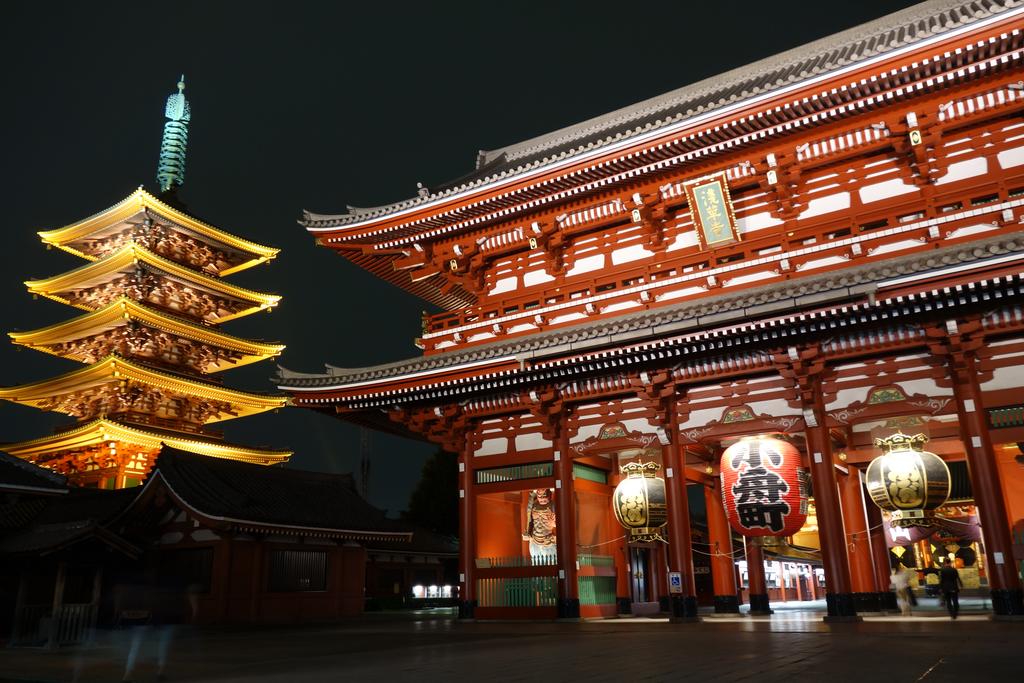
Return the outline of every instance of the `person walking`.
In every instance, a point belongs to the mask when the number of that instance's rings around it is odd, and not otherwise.
[[[897,569],[892,569],[891,581],[902,616],[911,616],[911,606],[909,590],[909,580],[906,573]]]
[[[952,619],[956,619],[959,611],[959,590],[964,586],[958,572],[948,558],[944,558],[942,567],[940,571],[940,588],[944,595],[947,609]]]

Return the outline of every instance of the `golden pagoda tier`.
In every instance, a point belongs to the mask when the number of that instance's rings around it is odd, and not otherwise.
[[[280,250],[254,243],[229,234],[196,219],[158,199],[140,187],[118,204],[89,218],[62,228],[38,233],[43,242],[91,261],[96,261],[131,243],[141,246],[160,256],[221,277],[237,272],[274,258]]]
[[[86,364],[56,377],[0,390],[0,399],[75,417],[79,424],[59,429],[55,434],[1,446],[4,451],[65,475],[78,485],[115,488],[137,485],[147,476],[163,444],[200,455],[271,465],[288,460],[289,451],[230,445],[206,425],[279,408],[288,402],[284,395],[243,391],[224,387],[217,372],[278,356],[284,345],[238,338],[216,328],[221,323],[276,306],[281,297],[232,285],[222,277],[274,259],[279,250],[236,237],[197,219],[181,209],[174,189],[184,181],[184,141],[190,110],[180,82],[179,91],[169,97],[166,113],[173,136],[164,140],[158,177],[163,194],[158,198],[140,188],[114,206],[68,226],[38,233],[43,241],[89,262],[57,276],[25,282],[30,292],[87,311],[73,318],[31,331],[9,333],[13,343]]]
[[[164,445],[203,456],[223,458],[264,465],[280,464],[287,461],[292,452],[284,450],[261,449],[229,444],[213,436],[123,423],[112,419],[98,418],[47,436],[5,446],[5,452],[36,464],[65,474],[80,484],[94,484],[114,488],[121,488],[141,483]]]
[[[162,366],[200,373],[212,373],[278,356],[284,349],[283,345],[248,340],[226,334],[210,327],[169,314],[126,298],[121,298],[96,311],[84,314],[71,320],[31,331],[8,333],[14,343],[85,363],[94,363],[111,354],[134,358]]]
[[[86,310],[98,310],[123,297],[144,302],[175,314],[211,323],[219,323],[273,307],[280,300],[280,296],[260,293],[235,286],[160,256],[137,244],[129,242],[101,259],[54,277],[25,282],[31,293]]]
[[[226,388],[212,382],[194,377],[162,371],[137,361],[111,355],[98,362],[48,380],[0,389],[0,398],[49,411],[60,412],[86,421],[100,416],[123,417],[133,422],[167,424],[177,422],[190,431],[199,431],[204,424],[254,414],[285,406],[286,398],[279,395],[246,392]]]

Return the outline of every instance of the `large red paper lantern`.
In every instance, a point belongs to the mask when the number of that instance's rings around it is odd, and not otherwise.
[[[736,532],[746,536],[790,536],[800,530],[806,520],[808,499],[806,473],[799,467],[801,460],[799,451],[789,443],[772,437],[750,437],[733,444],[723,453],[720,466],[723,503],[731,526]]]

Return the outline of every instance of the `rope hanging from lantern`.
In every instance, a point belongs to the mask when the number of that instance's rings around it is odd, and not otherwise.
[[[693,552],[712,557],[733,557],[739,555],[745,554],[745,550],[740,550],[729,553],[725,553],[720,550],[713,552],[704,552],[691,547]],[[713,544],[696,541],[691,541],[691,545],[699,545],[711,547]]]
[[[865,535],[866,540],[870,538],[870,532],[884,527],[885,525],[884,521],[877,525],[870,527],[863,531],[859,531],[846,534],[847,538],[854,539],[861,535]]]
[[[618,537],[607,541],[601,542],[594,544],[577,544],[577,548],[580,549],[588,550],[602,546],[618,542],[626,538],[625,534]]]
[[[734,557],[738,555],[743,554],[741,551],[735,551],[731,553],[724,553],[720,551],[713,553],[701,551],[696,549],[692,549],[692,552],[711,557]]]

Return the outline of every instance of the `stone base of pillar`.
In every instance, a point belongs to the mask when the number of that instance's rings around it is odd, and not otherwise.
[[[697,602],[695,596],[688,596],[672,595],[669,601],[669,608],[670,622],[675,623],[684,623],[701,621],[698,612]]]
[[[896,593],[892,591],[878,593],[880,604],[882,609],[888,611],[898,611],[900,610],[897,598]]]
[[[827,593],[826,596],[827,616],[823,618],[825,622],[833,623],[842,622],[852,622],[863,621],[857,614],[854,597],[853,593],[843,593],[839,594]]]
[[[750,606],[750,614],[756,616],[772,615],[773,611],[770,607],[770,604],[768,594],[750,594],[749,598]]]
[[[617,614],[622,615],[632,615],[632,599],[629,597],[622,597],[620,596],[616,598],[617,610]]]
[[[571,619],[578,620],[580,617],[580,602],[578,598],[559,598],[557,608],[557,619]]]
[[[673,595],[670,600],[670,623],[695,623],[701,621],[698,611],[697,601],[695,596],[685,596]]]
[[[855,593],[852,594],[856,613],[864,613],[871,612],[876,613],[880,612],[884,609],[881,602],[879,593]]]
[[[474,619],[475,607],[478,603],[475,601],[460,601],[458,604],[458,618],[464,620]]]
[[[718,614],[732,614],[739,613],[739,601],[737,595],[724,595],[722,596],[716,595],[713,597],[714,605],[714,611]]]
[[[1024,615],[1024,593],[1020,590],[1006,590],[1004,589],[998,590],[993,589],[991,593],[993,611],[996,616],[1013,616]]]

